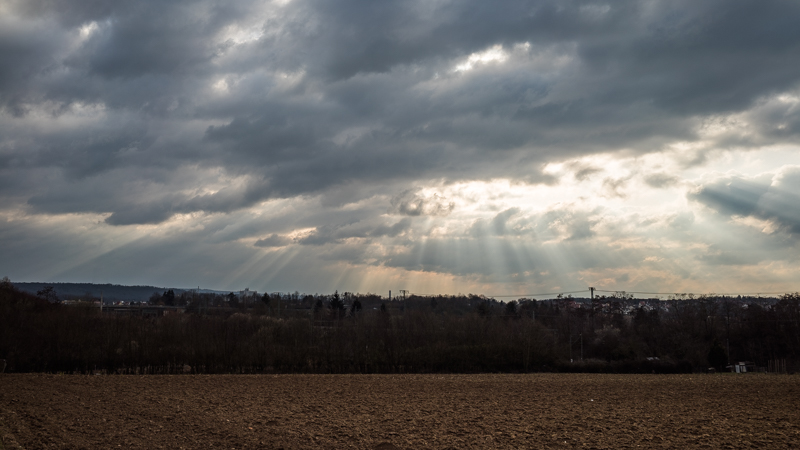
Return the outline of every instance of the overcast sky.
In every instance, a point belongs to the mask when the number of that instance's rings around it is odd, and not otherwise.
[[[795,292],[800,285],[800,2],[787,0],[495,1],[408,0],[404,1],[343,0],[211,1],[0,0],[0,275],[15,281],[84,282],[308,292],[408,290],[415,293],[529,294],[597,289],[654,292],[737,293]]]

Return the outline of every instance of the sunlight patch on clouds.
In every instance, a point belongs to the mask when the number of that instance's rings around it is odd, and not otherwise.
[[[210,79],[207,85],[211,96],[208,100],[215,100],[213,96],[230,96],[232,101],[242,100],[241,94],[250,91],[247,95],[251,96],[253,91],[258,92],[267,97],[273,95],[292,92],[303,81],[306,75],[303,70],[291,71],[273,71],[261,69],[242,74],[227,73],[217,78]],[[318,99],[318,93],[311,91],[306,93]]]
[[[75,102],[70,104],[70,115],[85,119],[94,120],[101,119],[106,113],[107,109],[105,104],[99,103],[91,103]]]
[[[134,226],[138,229],[158,229],[167,230],[171,232],[184,232],[205,229],[202,220],[207,214],[203,212],[196,212],[180,213],[173,214],[167,222],[157,225],[138,224]]]
[[[316,227],[307,227],[305,228],[301,228],[293,230],[285,235],[289,240],[296,241],[303,238],[307,237],[311,235],[318,230]]]
[[[442,73],[434,71],[431,76],[412,85],[410,89],[433,99],[449,99],[451,95],[467,96],[476,89],[483,89],[483,82],[498,83],[499,80],[506,80],[500,84],[508,83],[513,85],[524,79],[530,83],[525,93],[516,100],[533,105],[540,101],[543,93],[552,89],[556,89],[564,73],[575,68],[580,59],[577,54],[578,50],[576,45],[569,43],[562,43],[555,45],[540,45],[534,46],[528,42],[521,42],[508,47],[495,45],[484,51],[475,53],[451,63],[451,69]],[[491,81],[482,79],[482,75],[492,77]]]
[[[95,20],[90,22],[82,25],[79,29],[79,41],[82,42],[86,40],[94,33],[99,29],[99,25]]]
[[[483,51],[470,54],[467,58],[456,64],[453,69],[452,73],[463,73],[483,67],[504,64],[512,64],[514,68],[531,71],[535,75],[551,78],[571,64],[575,62],[577,50],[574,45],[546,46],[539,46],[535,48],[528,42],[519,42],[507,49],[499,44],[493,46]]]
[[[229,81],[225,78],[220,78],[220,79],[210,85],[213,92],[220,94],[225,94],[229,93]]]
[[[739,224],[756,229],[765,234],[772,234],[776,232],[780,229],[780,226],[771,220],[764,220],[751,216],[732,216],[730,220],[734,223]]]
[[[443,285],[484,286],[488,292],[510,289],[516,292],[574,286],[583,255],[573,250],[584,244],[606,249],[606,255],[598,255],[599,261],[610,261],[612,267],[607,275],[596,273],[597,286],[646,286],[677,286],[690,291],[703,285],[702,277],[686,278],[692,267],[699,267],[692,255],[720,258],[710,245],[686,239],[713,232],[723,240],[725,235],[701,217],[677,217],[675,212],[687,209],[686,191],[695,184],[685,178],[688,172],[703,168],[682,169],[677,152],[622,158],[611,153],[572,159],[549,165],[546,170],[560,181],[552,185],[522,183],[506,179],[452,183],[437,181],[409,190],[403,199],[408,205],[398,209],[399,202],[369,226],[391,226],[402,216],[411,221],[408,229],[398,234],[372,236],[369,231],[354,233],[368,224],[357,222],[328,230],[319,227],[267,228],[263,232],[238,240],[263,256],[253,260],[264,266],[263,276],[277,276],[270,267],[285,267],[288,262],[267,264],[266,254],[282,255],[290,249],[299,258],[309,258],[307,251],[319,254],[331,272],[327,274],[344,286],[387,286],[386,282],[357,280],[356,273],[392,273],[399,282],[428,287],[430,292],[456,292]],[[267,201],[249,208],[250,214],[262,217],[291,217],[306,202],[319,199],[290,199]],[[609,180],[625,179],[627,196],[623,199],[589,195]],[[390,199],[382,195],[339,207],[358,215]],[[678,180],[653,187],[645,182],[648,173],[669,173]],[[177,216],[163,225],[179,230],[187,220],[208,221],[203,216]],[[388,267],[385,262],[406,252],[408,265]],[[552,275],[545,285],[524,273],[547,272]],[[489,234],[475,234],[470,231],[480,221]],[[472,266],[458,263],[477,257],[484,262]],[[448,214],[437,214],[437,205],[450,205]],[[531,260],[548,270],[532,271]],[[239,177],[232,177],[221,185],[236,184]],[[411,242],[417,242],[420,246],[409,253]],[[635,255],[629,260],[616,254]],[[502,242],[513,243],[505,249]]]
[[[278,24],[283,25],[288,20],[284,15],[287,6],[291,4],[293,0],[272,0],[248,5],[247,18],[239,17],[238,21],[232,22],[228,25],[220,29],[216,36],[216,40],[223,54],[229,52],[232,48],[243,47],[256,43],[260,40],[277,35],[284,32]]]
[[[232,22],[218,31],[217,36],[217,40],[223,47],[230,44],[234,46],[251,43],[259,40],[264,36],[265,28],[265,21],[272,17],[276,17],[275,7],[270,4],[265,4],[260,8],[254,8],[250,10],[247,18],[236,22]]]
[[[302,80],[306,73],[302,70],[297,70],[299,71],[289,72],[282,71],[276,73],[276,78],[283,81],[286,86],[294,86],[298,82]]]
[[[506,61],[509,55],[503,48],[503,46],[498,44],[484,51],[470,54],[465,61],[455,66],[454,72],[464,72],[469,71],[478,66],[485,65],[491,63],[501,63]]]
[[[246,27],[235,25],[230,26],[221,36],[222,41],[230,41],[237,45],[243,44],[259,40],[263,35],[263,25],[260,24],[252,26]]]

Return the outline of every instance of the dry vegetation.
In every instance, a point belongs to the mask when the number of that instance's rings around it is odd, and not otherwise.
[[[800,372],[800,293],[787,294],[772,303],[759,303],[754,300],[710,297],[643,304],[634,300],[599,298],[579,304],[568,298],[541,301],[523,300],[504,303],[478,296],[420,297],[385,304],[380,297],[372,295],[267,296],[243,306],[232,293],[226,305],[206,309],[202,299],[165,311],[166,306],[124,308],[108,311],[89,305],[52,304],[44,292],[38,297],[17,290],[8,280],[0,280],[0,357],[8,361],[7,372],[143,374],[304,373],[514,373],[537,372],[670,373],[704,372],[710,367],[723,372],[731,362],[750,362],[751,367],[783,372]]]
[[[95,376],[25,374],[0,374],[0,435],[5,448],[363,448],[376,449],[407,448],[654,448],[704,447],[709,448],[800,448],[800,377],[781,375],[613,375],[579,374],[458,375],[205,375]]]

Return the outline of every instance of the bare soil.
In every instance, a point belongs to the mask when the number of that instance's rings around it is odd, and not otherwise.
[[[773,375],[604,375],[582,374],[456,375],[256,375],[90,376],[26,374],[0,374],[0,448],[144,448],[361,448],[386,450],[404,448],[800,448],[800,376]]]

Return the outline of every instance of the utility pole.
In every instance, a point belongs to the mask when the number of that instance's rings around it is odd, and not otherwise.
[[[595,289],[594,287],[590,287],[591,299],[594,299],[594,293]]]
[[[400,292],[403,296],[403,304],[404,314],[407,310],[406,295],[408,292],[407,290],[401,289]]]

